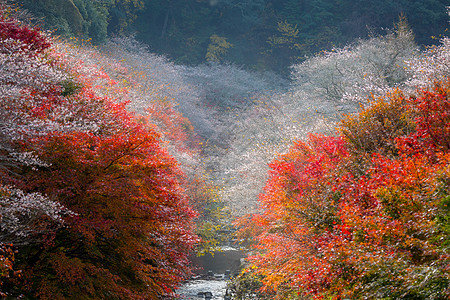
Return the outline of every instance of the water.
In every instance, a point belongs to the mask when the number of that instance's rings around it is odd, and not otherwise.
[[[192,280],[182,286],[177,292],[179,296],[178,300],[192,300],[205,299],[202,297],[197,297],[199,292],[208,292],[206,291],[212,292],[213,296],[212,300],[223,300],[226,292],[227,281],[223,280]]]
[[[241,261],[244,256],[244,252],[236,248],[230,247],[222,247],[213,253],[208,253],[202,256],[192,258],[193,265],[199,270],[196,275],[195,279],[191,279],[180,288],[177,292],[178,296],[177,300],[194,300],[205,299],[204,297],[196,295],[202,292],[211,292],[213,296],[212,300],[223,300],[226,293],[227,280],[225,278],[226,276],[235,275],[239,273],[241,266]]]

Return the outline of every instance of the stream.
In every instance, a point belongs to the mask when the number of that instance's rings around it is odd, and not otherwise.
[[[179,298],[178,296],[177,300],[185,300],[187,299],[192,300],[205,299],[205,296],[197,296],[200,294],[206,292],[211,292],[212,296],[211,300],[223,300],[226,292],[226,288],[227,282],[226,280],[191,280],[180,288],[178,292]]]
[[[212,253],[208,253],[199,257],[193,257],[192,261],[196,269],[198,270],[192,279],[183,284],[177,292],[178,296],[177,300],[196,300],[200,299],[223,300],[226,294],[226,289],[229,276],[237,275],[240,271],[242,261],[244,257],[243,251],[232,247],[224,247]],[[207,296],[207,292],[211,293],[212,297]]]

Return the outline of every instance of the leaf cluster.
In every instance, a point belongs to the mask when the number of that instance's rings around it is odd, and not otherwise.
[[[417,91],[415,95],[406,98],[399,90],[374,100],[359,113],[348,117],[340,123],[336,136],[310,135],[307,141],[297,141],[286,154],[273,161],[264,193],[260,195],[261,213],[253,216],[250,225],[246,225],[240,232],[254,235],[253,256],[249,257],[250,265],[248,270],[251,274],[261,276],[262,290],[278,293],[277,299],[283,299],[281,291],[292,289],[300,292],[302,297],[318,299],[328,298],[445,299],[449,296],[449,252],[447,235],[448,207],[448,167],[449,163],[448,132],[448,91],[450,84],[449,80],[437,83],[428,90]],[[249,233],[247,229],[256,225],[258,229]]]
[[[409,1],[356,1],[316,0],[311,2],[286,0],[217,0],[213,1],[179,0],[106,0],[98,1],[76,0],[41,0],[37,1],[25,0],[22,4],[48,29],[54,30],[58,35],[86,40],[90,39],[96,44],[103,44],[106,39],[119,35],[137,34],[139,40],[151,46],[156,53],[168,55],[178,63],[189,64],[198,64],[211,60],[211,37],[216,36],[225,38],[235,47],[221,54],[220,60],[231,62],[257,69],[281,71],[286,75],[288,67],[294,63],[301,61],[315,53],[381,33],[381,28],[390,28],[400,15],[406,15],[413,27],[418,43],[426,45],[435,43],[430,37],[443,35],[448,22],[445,0]]]
[[[130,89],[118,84],[95,64],[92,54],[78,46],[56,42],[37,29],[23,24],[13,18],[0,14],[0,57],[3,67],[0,71],[1,127],[0,184],[0,232],[3,242],[14,243],[0,254],[1,261],[2,295],[47,299],[155,299],[172,294],[176,286],[190,274],[188,257],[198,239],[194,232],[194,212],[185,189],[187,178],[165,146],[171,141],[181,149],[190,126],[171,106],[160,104],[147,110],[156,124],[130,113],[126,107]],[[21,278],[9,276],[21,269]],[[12,256],[8,248],[19,250]]]

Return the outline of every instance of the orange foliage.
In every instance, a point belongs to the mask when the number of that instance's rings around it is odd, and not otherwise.
[[[95,66],[90,66],[67,55],[61,55],[52,49],[48,53],[49,68],[54,67],[66,74],[49,83],[43,82],[42,93],[32,87],[23,89],[24,106],[14,107],[16,115],[24,116],[22,125],[40,123],[45,130],[32,132],[24,125],[22,135],[14,141],[14,146],[23,153],[32,153],[40,160],[40,164],[5,166],[8,182],[27,193],[37,193],[69,209],[72,213],[65,215],[64,226],[47,227],[48,231],[29,243],[18,245],[20,251],[16,257],[17,268],[23,270],[24,278],[21,282],[10,281],[4,285],[9,295],[24,295],[31,298],[54,299],[155,299],[171,294],[177,285],[190,274],[188,255],[198,241],[195,234],[193,220],[195,216],[182,185],[185,178],[176,161],[166,150],[161,135],[151,123],[143,124],[126,110],[126,91]],[[176,123],[183,121],[188,128],[188,123],[170,109],[149,111],[169,129],[175,129],[181,132],[170,132],[170,138],[183,144],[185,137]],[[2,278],[12,269],[12,257],[0,253],[0,257],[6,264],[0,268]],[[37,36],[45,40],[38,47],[51,47],[51,42],[42,36]],[[38,35],[35,31],[26,29],[26,35]],[[26,43],[35,43],[20,36]],[[0,39],[8,38],[0,34]]]
[[[318,299],[329,298],[391,298],[446,299],[450,294],[450,254],[448,250],[448,229],[449,212],[448,205],[450,182],[449,172],[450,156],[448,139],[450,135],[448,90],[450,82],[443,82],[431,91],[419,92],[418,96],[406,101],[400,93],[389,94],[385,99],[378,99],[358,115],[347,118],[341,125],[342,137],[310,136],[307,142],[297,142],[287,154],[281,156],[271,164],[270,178],[261,197],[261,214],[253,216],[252,225],[245,225],[241,233],[257,225],[255,250],[257,254],[251,257],[249,271],[263,276],[263,289],[275,291],[281,300],[286,295],[280,292],[290,288],[292,297],[298,294]]]
[[[187,252],[196,241],[191,232],[193,214],[177,178],[181,175],[174,160],[159,146],[158,136],[153,131],[130,127],[106,137],[82,133],[56,135],[48,138],[42,150],[42,157],[51,163],[51,167],[42,173],[33,175],[29,182],[34,182],[42,192],[57,199],[78,215],[66,220],[67,228],[59,232],[53,240],[49,241],[48,257],[44,257],[35,265],[39,271],[44,264],[50,273],[55,272],[59,283],[57,290],[63,290],[66,296],[81,293],[92,298],[103,298],[105,283],[108,291],[129,299],[153,298],[169,291],[189,273]],[[37,289],[48,290],[47,282],[31,277],[30,281],[35,282]],[[40,297],[50,299],[54,290],[50,289],[48,293],[41,292]],[[97,279],[99,273],[110,274]]]

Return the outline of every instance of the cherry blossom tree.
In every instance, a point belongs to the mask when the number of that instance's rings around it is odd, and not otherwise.
[[[64,89],[63,84],[68,76],[52,62],[49,37],[38,29],[25,26],[15,18],[3,15],[3,5],[0,18],[0,169],[3,178],[0,184],[1,194],[1,234],[3,243],[28,243],[32,241],[32,235],[45,229],[45,224],[40,229],[33,224],[43,222],[47,218],[51,223],[62,224],[61,216],[68,211],[61,205],[38,193],[27,193],[14,186],[18,182],[12,178],[24,168],[32,168],[49,166],[37,156],[33,149],[25,149],[22,145],[29,140],[45,135],[54,130],[60,130],[61,126],[55,120],[45,115],[59,104]]]
[[[13,296],[24,294],[42,299],[71,298],[80,295],[97,299],[106,296],[132,299],[155,298],[171,294],[173,290],[190,272],[187,256],[197,241],[192,222],[194,215],[183,186],[186,179],[177,162],[165,149],[162,128],[139,118],[125,109],[129,101],[129,87],[112,80],[96,62],[90,51],[85,51],[79,45],[54,40],[36,28],[30,27],[13,18],[2,14],[0,20],[0,56],[2,63],[0,71],[1,108],[0,191],[0,237],[2,243],[13,242],[13,246],[2,244],[1,264],[2,290]],[[166,125],[165,130],[182,128],[182,118],[169,110],[165,115],[163,110],[151,115]],[[22,272],[22,278],[8,278],[13,269],[12,261]],[[12,256],[8,249],[14,247],[20,251]]]
[[[275,158],[274,153],[285,153],[294,140],[306,138],[308,132],[318,132],[327,133],[332,132],[336,122],[342,118],[343,114],[357,112],[362,104],[366,103],[371,96],[381,95],[393,89],[406,86],[406,81],[410,78],[407,61],[418,57],[419,53],[412,34],[406,23],[406,19],[401,18],[395,29],[384,36],[373,37],[343,48],[317,54],[302,63],[292,66],[292,84],[287,91],[279,90],[273,94],[255,96],[254,103],[245,111],[241,111],[230,118],[232,124],[233,140],[227,151],[223,151],[220,162],[222,171],[221,184],[226,187],[223,196],[234,203],[236,211],[249,212],[256,207],[258,195],[262,190],[262,183],[267,177],[268,163]]]
[[[338,120],[342,114],[356,112],[360,104],[365,102],[371,95],[381,96],[393,88],[403,87],[410,74],[406,73],[407,61],[419,55],[418,48],[414,41],[414,36],[408,25],[405,17],[401,16],[394,30],[388,31],[385,35],[372,37],[366,40],[361,40],[352,45],[347,46],[343,48],[321,53],[308,59],[304,63],[292,66],[292,76],[294,83],[294,91],[303,91],[314,98],[309,101],[316,103],[319,112],[331,116],[333,110],[338,112]]]
[[[450,76],[450,38],[446,37],[440,40],[442,41],[440,45],[433,46],[420,56],[410,60],[407,62],[410,74],[410,78],[407,83],[411,88],[424,88],[432,86],[434,82],[444,80]]]

